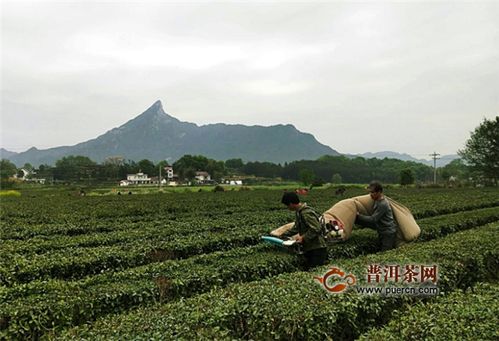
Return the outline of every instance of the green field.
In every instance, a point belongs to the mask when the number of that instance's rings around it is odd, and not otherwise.
[[[499,189],[388,189],[386,194],[410,208],[422,229],[420,239],[399,249],[377,253],[376,232],[366,229],[356,229],[349,241],[329,247],[330,265],[304,272],[298,257],[261,242],[260,237],[279,225],[292,221],[294,215],[279,203],[283,187],[217,192],[201,190],[154,193],[139,195],[108,195],[109,189],[93,190],[86,196],[76,196],[73,190],[32,189],[20,190],[21,195],[3,196],[1,200],[0,247],[0,339],[265,339],[381,339],[393,333],[394,324],[427,323],[424,307],[445,307],[453,300],[465,302],[468,291],[475,289],[485,302],[469,309],[489,309],[497,321],[497,301],[489,298],[497,286],[499,247]],[[439,268],[438,295],[425,297],[406,295],[387,297],[360,294],[353,291],[335,295],[327,292],[313,280],[313,275],[321,275],[334,265],[355,273],[361,286],[366,264],[437,264]],[[343,198],[335,195],[334,188],[313,189],[304,200],[319,211],[324,211],[341,199],[366,193],[360,188],[350,187]],[[419,333],[425,337],[437,339],[449,334],[443,312],[435,321],[435,335],[421,327]],[[489,322],[483,322],[477,330],[476,339],[497,339],[497,330],[490,331]],[[466,331],[472,322],[456,313],[454,322]],[[456,305],[465,311],[469,304]]]

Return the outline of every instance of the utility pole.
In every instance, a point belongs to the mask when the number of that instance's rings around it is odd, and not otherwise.
[[[161,188],[161,168],[162,166],[160,162],[159,167],[159,184],[158,186],[160,190]]]
[[[441,155],[435,152],[432,154],[428,154],[433,158],[434,164],[434,184],[436,184],[436,160],[441,158],[436,157],[438,156]]]

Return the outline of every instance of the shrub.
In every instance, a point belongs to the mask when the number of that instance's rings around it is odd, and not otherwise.
[[[399,316],[391,320],[387,325],[380,329],[375,329],[361,336],[359,340],[407,340],[411,339],[424,340],[497,340],[497,326],[499,322],[499,305],[497,301],[497,292],[499,292],[499,284],[494,284],[481,283],[470,289],[466,290],[458,290],[447,296],[439,297],[436,301],[425,304],[419,303],[410,307],[408,311],[395,314]]]
[[[225,191],[224,187],[220,186],[222,185],[218,185],[214,187],[213,192],[223,192]]]
[[[22,194],[18,191],[14,190],[9,190],[5,191],[0,191],[0,197],[20,197],[21,195]]]

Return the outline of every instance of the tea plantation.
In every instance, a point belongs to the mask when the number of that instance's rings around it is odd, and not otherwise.
[[[386,194],[410,208],[422,230],[418,240],[395,250],[378,252],[376,231],[355,228],[351,239],[329,247],[329,264],[307,272],[303,271],[300,258],[274,246],[262,243],[260,238],[274,228],[293,220],[294,216],[280,202],[281,190],[264,190],[108,196],[76,196],[64,191],[23,191],[21,197],[2,197],[0,217],[0,339],[151,340],[186,339],[316,340],[453,339],[498,340],[499,336],[498,276],[499,272],[499,189],[387,189]],[[372,264],[408,266],[437,266],[438,276],[433,283],[421,281],[415,288],[437,288],[437,294],[426,295],[404,294],[390,295],[362,293],[355,288],[376,286],[368,281],[366,274]],[[333,265],[356,276],[357,283],[340,294],[329,293],[314,278],[327,272]],[[343,198],[365,194],[361,189],[348,189],[345,197],[336,197],[334,189],[315,189],[302,199],[319,211],[324,211]],[[411,284],[387,281],[375,285],[407,288]]]

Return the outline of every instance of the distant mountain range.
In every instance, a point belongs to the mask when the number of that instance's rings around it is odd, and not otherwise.
[[[419,159],[415,158],[408,154],[404,153],[400,153],[389,151],[384,151],[380,152],[373,153],[369,152],[361,154],[351,155],[349,156],[360,156],[366,158],[377,158],[381,159],[386,158],[392,158],[401,160],[406,161],[410,161],[422,163],[433,167],[433,159],[430,160],[426,159]],[[436,163],[437,167],[442,167],[446,165],[452,161],[461,158],[456,154],[447,155],[439,156]]]
[[[293,125],[257,126],[214,124],[199,126],[193,123],[183,122],[165,113],[161,102],[157,101],[143,113],[119,127],[113,129],[94,139],[71,146],[64,146],[41,150],[33,147],[22,153],[14,153],[1,149],[1,157],[9,159],[19,167],[28,162],[35,166],[42,164],[54,164],[56,160],[69,155],[84,155],[97,162],[101,162],[111,156],[121,156],[128,160],[137,160],[148,159],[152,161],[166,160],[173,162],[186,154],[201,155],[218,160],[226,160],[232,158],[240,158],[246,161],[268,161],[276,163],[281,163],[304,159],[315,159],[324,155],[340,155],[337,151],[317,141],[313,135],[298,131]]]
[[[3,148],[0,148],[0,158],[7,159],[8,159],[13,156],[19,153],[9,151]]]
[[[16,153],[0,147],[0,157],[9,159],[19,167],[27,163],[37,166],[44,164],[52,165],[64,156],[73,155],[84,155],[97,162],[102,162],[109,156],[121,156],[127,160],[139,161],[146,158],[152,161],[167,160],[172,163],[186,154],[201,155],[218,160],[226,160],[232,158],[240,158],[246,161],[265,161],[281,163],[304,159],[314,160],[324,155],[342,155],[335,150],[317,141],[313,135],[298,131],[293,125],[257,126],[214,124],[199,126],[193,123],[183,122],[165,113],[161,102],[157,101],[144,112],[121,126],[113,129],[98,137],[72,146],[64,146],[41,150],[33,147],[24,152]],[[409,155],[388,151],[374,153],[346,154],[344,156],[353,157],[360,156],[366,158],[391,158],[422,163],[433,166],[433,160],[417,159]],[[437,166],[441,167],[458,158],[458,155],[446,155],[437,160]]]

